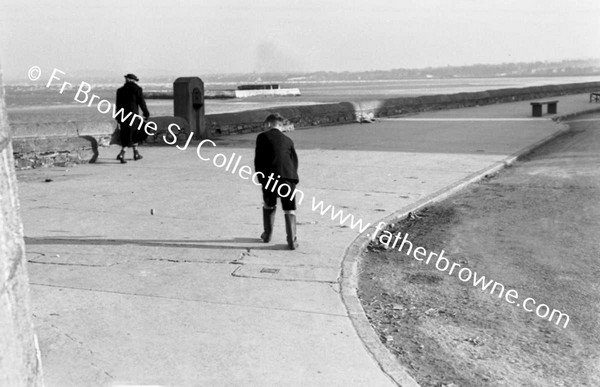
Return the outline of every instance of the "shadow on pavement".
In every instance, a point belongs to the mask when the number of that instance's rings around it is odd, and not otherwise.
[[[25,245],[124,245],[133,245],[151,247],[166,247],[208,249],[232,249],[236,250],[243,249],[266,250],[287,250],[287,244],[266,245],[258,240],[258,238],[237,238],[218,240],[154,240],[132,239],[109,239],[97,238],[75,237],[66,238],[60,237],[24,237]],[[250,244],[248,245],[226,245],[228,244]],[[223,243],[224,245],[218,244]]]

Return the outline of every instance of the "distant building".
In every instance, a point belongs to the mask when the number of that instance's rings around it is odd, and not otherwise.
[[[237,90],[275,90],[280,88],[278,84],[250,84],[248,85],[241,85],[237,87]]]

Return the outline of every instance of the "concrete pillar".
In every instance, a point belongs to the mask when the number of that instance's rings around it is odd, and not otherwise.
[[[205,95],[203,81],[197,77],[181,77],[176,79],[173,85],[174,95],[174,116],[186,119],[189,124],[190,131],[194,132],[194,139],[203,139],[208,138],[208,134],[206,130],[204,97]]]
[[[43,386],[41,364],[38,345],[33,326],[29,292],[29,283],[26,264],[22,224],[19,212],[19,207],[12,149],[4,100],[4,90],[0,72],[0,386],[22,387],[37,386]]]

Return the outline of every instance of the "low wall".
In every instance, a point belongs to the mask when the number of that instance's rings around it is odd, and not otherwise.
[[[336,104],[329,104],[287,107],[277,107],[253,111],[207,115],[208,132],[215,136],[253,132],[262,130],[262,123],[268,114],[279,113],[285,117],[297,128],[357,122],[363,117],[386,117],[410,113],[444,109],[458,108],[542,98],[554,96],[583,93],[600,90],[600,82],[542,86],[522,88],[510,88],[477,92],[472,92],[414,97],[406,97],[367,101],[356,103],[348,102]]]
[[[37,168],[47,166],[68,166],[80,163],[94,162],[98,156],[98,149],[113,144],[119,144],[120,139],[114,135],[116,124],[114,120],[104,122],[76,122],[29,124],[11,124],[12,135],[13,153],[15,160],[15,168],[21,169]],[[185,142],[189,133],[188,121],[180,117],[164,116],[157,117],[151,117],[149,121],[155,122],[158,129],[154,136],[149,136],[146,142],[150,144],[163,145],[174,140],[174,134],[178,142]],[[178,125],[172,127],[171,132],[167,129],[173,123]]]
[[[100,143],[97,136],[78,136],[74,137],[52,136],[48,137],[41,136],[35,137],[23,138],[13,137],[12,141],[15,166],[18,169],[26,169],[43,167],[48,166],[70,166],[81,163],[94,163],[98,156],[98,148],[101,146],[108,146],[108,141],[111,136],[107,136],[104,143]]]
[[[584,93],[600,89],[600,82],[590,82],[573,84],[540,86],[521,88],[510,88],[478,92],[460,93],[444,95],[435,95],[410,98],[399,98],[387,99],[376,111],[376,116],[391,116],[415,112],[485,105],[491,104],[543,98],[551,96],[555,96]]]
[[[273,108],[239,112],[207,115],[206,119],[207,131],[213,136],[217,136],[233,134],[240,134],[261,131],[264,120],[270,113],[279,113],[289,121],[294,128],[340,124],[355,121],[356,106],[348,102],[343,103],[311,105],[273,107]]]
[[[47,166],[68,166],[79,163],[94,162],[98,155],[98,148],[109,145],[110,137],[115,128],[115,122],[85,122],[48,123],[28,124],[11,124],[13,151],[16,169],[22,169],[35,168]]]
[[[495,90],[415,97],[407,97],[368,101],[296,106],[284,106],[258,110],[206,115],[207,132],[213,137],[262,131],[263,120],[271,113],[278,113],[289,119],[289,129],[350,123],[360,121],[362,117],[383,117],[434,110],[466,107],[583,93],[600,90],[600,82],[501,89]],[[98,147],[108,146],[116,123],[112,122],[73,122],[11,125],[15,160],[18,168],[32,168],[48,165],[64,165],[81,162],[93,162],[98,153]],[[178,117],[151,117],[158,125],[158,133],[148,138],[148,143],[158,145],[173,141],[173,136],[166,130],[171,123],[176,123],[182,130],[176,133],[179,142],[185,141],[189,132],[186,121]]]

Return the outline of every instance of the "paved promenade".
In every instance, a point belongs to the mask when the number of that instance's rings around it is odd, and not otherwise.
[[[36,325],[47,386],[167,385],[172,386],[260,385],[333,386],[387,386],[396,384],[381,369],[356,332],[340,295],[340,266],[346,250],[359,233],[311,210],[312,197],[372,224],[396,211],[492,166],[565,128],[546,115],[533,119],[528,101],[513,103],[426,113],[372,123],[325,127],[291,132],[300,159],[300,186],[306,197],[297,212],[300,248],[295,252],[286,249],[283,213],[278,210],[272,244],[258,243],[262,226],[260,189],[254,184],[198,158],[193,144],[184,152],[173,146],[139,148],[145,159],[134,162],[128,152],[129,163],[122,165],[115,160],[118,148],[102,149],[97,164],[19,172],[19,188]],[[217,138],[215,147],[205,146],[200,150],[203,157],[242,155],[240,165],[252,165],[255,134]],[[559,115],[600,107],[589,103],[587,95],[557,97]]]

